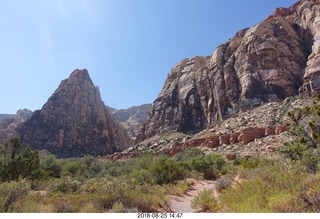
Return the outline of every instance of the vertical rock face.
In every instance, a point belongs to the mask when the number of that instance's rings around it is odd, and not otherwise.
[[[98,87],[95,87],[86,69],[82,70],[77,69],[71,74],[69,78],[62,81],[58,88],[52,95],[44,105],[41,110],[35,111],[30,119],[17,129],[23,143],[38,149],[45,149],[61,157],[83,156],[87,154],[100,155],[111,153],[125,149],[130,145],[131,141],[122,126],[117,123],[105,108],[105,105],[101,99]]]
[[[320,92],[320,0],[301,0],[289,8],[279,8],[269,17],[254,27],[241,30],[232,38],[222,45],[218,46],[211,57],[196,57],[178,62],[169,73],[161,92],[149,110],[149,118],[140,132],[137,142],[164,131],[173,130],[185,132],[201,130],[205,125],[209,125],[242,110],[257,106],[265,102],[278,100],[302,92],[309,94]]]
[[[142,104],[144,105],[137,106],[133,106],[129,108],[125,109],[115,109],[110,107],[106,107],[109,111],[120,124],[124,127],[128,134],[132,139],[135,139],[136,135],[138,134],[142,125],[146,120],[148,115],[148,108],[149,108],[151,104]]]

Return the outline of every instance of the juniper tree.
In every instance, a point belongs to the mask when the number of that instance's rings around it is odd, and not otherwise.
[[[320,144],[320,104],[319,106],[320,99],[320,95],[317,95],[312,98],[312,104],[292,111],[288,112],[288,116],[290,120],[291,126],[290,134],[294,137],[294,140],[289,142],[285,142],[283,146],[278,150],[286,157],[294,161],[300,162],[301,164],[305,166],[307,171],[315,174],[319,160]]]

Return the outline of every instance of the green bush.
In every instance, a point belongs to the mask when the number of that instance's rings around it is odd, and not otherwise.
[[[56,156],[54,155],[50,155],[45,158],[45,159],[41,161],[41,164],[42,168],[48,176],[53,177],[60,178],[62,169],[61,165],[56,158]]]
[[[76,193],[79,189],[81,183],[77,181],[71,181],[67,179],[63,179],[61,182],[56,185],[56,187],[55,191],[58,191],[64,193]]]
[[[71,177],[75,177],[79,170],[80,170],[81,164],[79,161],[70,161],[66,163],[63,166],[63,175],[70,175]]]
[[[217,212],[219,208],[217,200],[214,196],[213,191],[211,190],[203,190],[193,199],[191,203],[191,207],[194,209],[198,209],[202,212]]]
[[[161,186],[157,185],[143,184],[145,185],[135,187],[134,189],[129,192],[129,196],[127,201],[123,204],[128,208],[137,208],[139,212],[157,212],[160,207],[164,209],[167,205],[168,207],[169,200],[168,198],[165,194],[165,189]]]
[[[188,148],[181,152],[175,155],[174,158],[175,161],[185,162],[189,162],[191,160],[196,157],[201,157],[205,156],[205,153],[201,151],[201,150],[197,148],[191,147],[192,148]]]
[[[190,160],[187,164],[190,168],[204,174],[204,178],[207,179],[214,179],[218,178],[222,175],[220,174],[226,174],[224,166],[225,168],[226,163],[224,159],[221,155],[215,154],[211,154],[209,155],[196,157]]]
[[[135,169],[132,167],[135,167],[135,160],[130,160],[128,161],[118,161],[106,162],[104,166],[104,174],[109,175],[116,177],[119,176],[128,175]]]
[[[147,184],[151,184],[155,182],[154,177],[151,172],[147,169],[134,169],[134,171],[130,173],[129,177],[131,182],[134,184],[139,185]]]
[[[24,202],[25,201],[30,190],[30,186],[28,182],[25,180],[21,179],[17,181],[7,182],[5,182],[0,184],[0,212],[18,212],[20,207],[22,207]]]
[[[154,182],[155,183],[160,185],[175,182],[176,180],[180,180],[185,178],[187,174],[187,170],[184,168],[179,164],[168,158],[164,157],[161,157],[152,163],[148,169],[153,178]]]
[[[13,138],[4,144],[3,150],[1,150],[2,156],[0,163],[0,181],[7,181],[18,180],[20,177],[33,180],[33,179],[37,179],[42,177],[42,172],[40,166],[40,159],[37,151],[29,148],[25,148],[21,143],[19,138]]]

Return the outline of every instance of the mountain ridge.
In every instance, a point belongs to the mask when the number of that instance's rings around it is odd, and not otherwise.
[[[302,93],[309,95],[319,92],[320,83],[320,29],[319,25],[320,19],[319,0],[299,1],[289,8],[277,8],[274,13],[255,26],[238,31],[231,39],[216,48],[211,57],[195,57],[182,60],[173,67],[167,78],[161,91],[149,110],[149,118],[140,131],[136,143],[153,136],[170,131],[180,131],[185,133],[201,131],[205,127],[218,122],[232,115],[261,105],[267,102],[284,100],[286,97]]]
[[[77,69],[70,74],[69,78],[63,80],[55,91],[41,109],[34,112],[31,118],[19,127],[17,131],[23,143],[37,149],[44,149],[61,157],[83,156],[88,154],[97,155],[103,155],[123,150],[131,144],[131,140],[123,128],[111,115],[107,110],[101,98],[99,88],[94,85],[86,69],[81,70]]]

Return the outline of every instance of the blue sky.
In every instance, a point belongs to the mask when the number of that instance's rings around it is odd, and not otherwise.
[[[173,65],[184,58],[192,57],[198,55],[211,55],[217,46],[232,37],[238,30],[255,25],[272,13],[275,8],[280,6],[287,7],[293,4],[295,0],[192,0],[0,0],[0,59],[1,77],[0,94],[1,102],[0,113],[15,113],[18,109],[25,108],[33,110],[40,109],[63,79],[67,78],[75,68],[87,68],[94,83],[99,86],[102,98],[107,105],[117,108],[126,108],[130,106],[153,102],[162,88],[164,82]]]

